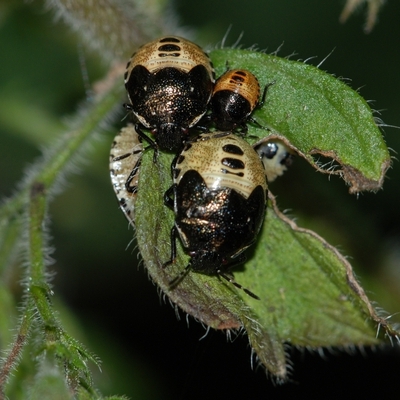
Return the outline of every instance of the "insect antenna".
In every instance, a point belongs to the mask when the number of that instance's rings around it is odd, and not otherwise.
[[[248,289],[244,287],[234,280],[234,278],[227,275],[223,272],[220,269],[219,271],[218,269],[217,274],[225,279],[232,284],[238,288],[242,290],[248,295],[253,298],[257,300],[261,300],[260,298]]]

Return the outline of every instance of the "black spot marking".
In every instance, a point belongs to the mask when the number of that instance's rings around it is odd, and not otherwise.
[[[173,179],[177,179],[177,178],[181,172],[181,169],[177,168],[176,167],[173,171]]]
[[[180,40],[177,38],[170,37],[167,37],[160,39],[159,43],[171,42],[176,43],[180,43]]]
[[[273,159],[276,155],[278,151],[278,145],[274,143],[268,143],[267,145],[260,154],[262,156],[260,157],[265,157],[269,159]]]
[[[227,153],[239,155],[244,155],[244,153],[242,149],[238,146],[233,144],[227,144],[222,147],[223,151]]]
[[[163,52],[170,52],[174,51],[177,52],[181,51],[181,49],[178,45],[172,44],[167,44],[160,46],[158,49],[158,51]]]
[[[231,82],[231,83],[242,84],[240,83],[245,82],[245,79],[239,76],[236,75],[232,77]]]
[[[224,166],[234,169],[244,169],[245,167],[245,165],[243,161],[239,159],[233,158],[223,158],[221,161]]]
[[[222,173],[235,175],[241,177],[245,176],[244,175],[244,173],[243,172],[237,173],[235,173],[225,169],[221,169],[221,171]]]
[[[184,151],[187,151],[191,149],[192,145],[191,143],[187,142],[186,143],[184,149]]]
[[[246,75],[248,74],[244,71],[238,70],[240,71],[236,71],[236,75],[240,75],[244,77],[248,76]]]
[[[185,159],[185,156],[181,154],[181,156],[180,154],[176,162],[177,165],[182,163]]]

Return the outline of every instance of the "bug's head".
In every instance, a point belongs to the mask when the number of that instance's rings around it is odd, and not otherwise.
[[[164,149],[169,151],[176,152],[180,151],[183,143],[188,135],[188,130],[183,128],[176,124],[170,123],[165,123],[160,126],[157,130],[157,143],[161,149]]]

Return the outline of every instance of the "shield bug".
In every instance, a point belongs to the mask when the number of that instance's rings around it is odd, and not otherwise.
[[[183,38],[175,36],[166,36],[146,44],[133,54],[127,65],[124,80],[130,103],[127,108],[132,111],[138,122],[136,126],[137,133],[155,149],[160,149],[177,152],[181,150],[183,142],[188,138],[189,128],[194,127],[205,113],[212,94],[215,77],[213,66],[207,54],[197,45]],[[154,136],[154,140],[149,137],[142,131],[143,127],[149,129]]]
[[[140,165],[143,152],[143,146],[137,133],[133,125],[131,124],[121,130],[116,136],[113,141],[110,153],[110,160],[109,164],[111,181],[121,209],[130,223],[134,225],[135,216],[134,211],[138,188],[139,172]]]
[[[196,140],[186,142],[184,149],[173,161],[173,185],[165,192],[164,203],[175,211],[175,222],[171,232],[171,259],[164,264],[165,267],[176,260],[176,240],[179,235],[185,249],[191,257],[188,266],[171,282],[171,286],[176,285],[190,269],[196,272],[221,276],[254,298],[259,298],[249,290],[244,288],[235,281],[231,273],[233,267],[245,261],[244,251],[254,243],[263,223],[266,208],[267,182],[263,165],[258,155],[250,145],[239,137],[228,132],[215,132],[200,135]]]
[[[217,129],[223,131],[231,131],[239,128],[243,133],[247,133],[247,124],[249,121],[261,127],[261,126],[251,115],[255,109],[262,106],[264,102],[268,88],[272,83],[265,86],[261,100],[260,99],[261,92],[258,80],[250,71],[242,69],[233,69],[225,72],[216,82],[213,91],[211,102],[211,114],[205,118],[214,122]]]
[[[274,181],[277,177],[282,175],[292,164],[294,159],[294,151],[290,149],[287,145],[282,142],[278,140],[272,140],[263,143],[255,148],[261,159],[263,163],[265,168],[265,172],[267,176],[268,182]]]

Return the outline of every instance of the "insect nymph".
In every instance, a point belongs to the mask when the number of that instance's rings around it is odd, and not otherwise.
[[[208,104],[211,98],[215,76],[214,70],[208,55],[197,45],[185,39],[175,36],[167,36],[148,43],[141,47],[131,58],[127,65],[125,76],[125,83],[130,103],[126,107],[132,111],[138,122],[136,128],[138,134],[155,148],[176,152],[181,150],[182,144],[188,137],[189,129],[195,126],[207,110]],[[145,133],[142,128],[149,129],[154,136],[154,140]]]
[[[230,270],[245,261],[244,251],[255,242],[263,222],[266,208],[267,182],[262,162],[253,148],[241,138],[228,132],[214,132],[200,135],[195,141],[187,142],[184,149],[173,164],[173,184],[164,196],[165,204],[175,211],[175,223],[171,231],[171,258],[164,264],[164,268],[176,260],[176,240],[179,235],[185,249],[191,258],[185,270],[172,281],[171,285],[177,284],[188,270],[221,276],[243,290],[252,297],[258,298],[254,293],[244,288],[234,280]]]

